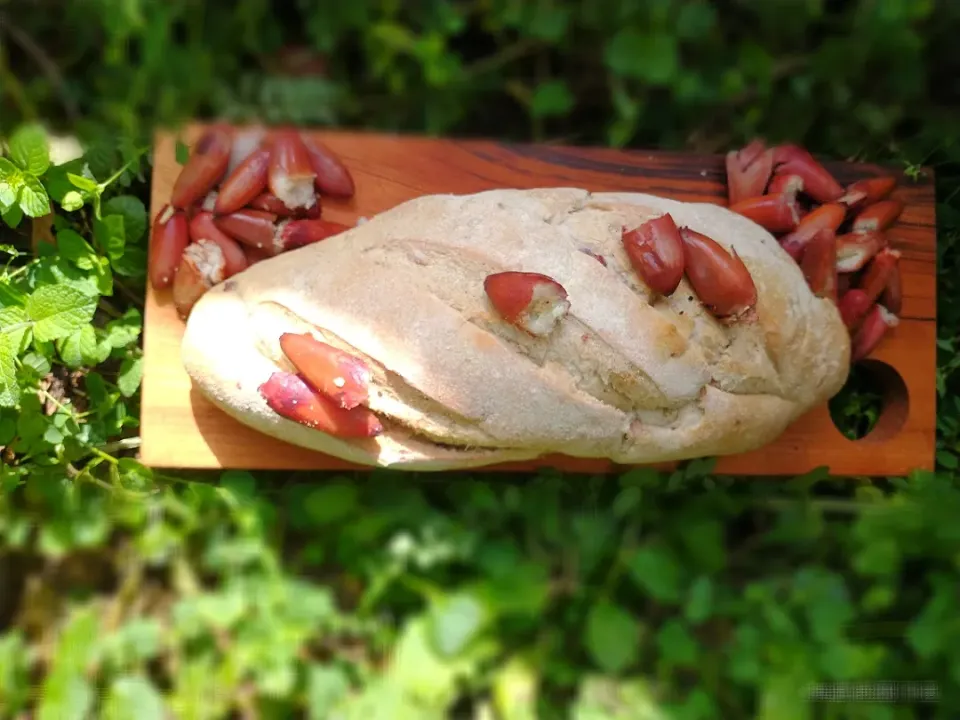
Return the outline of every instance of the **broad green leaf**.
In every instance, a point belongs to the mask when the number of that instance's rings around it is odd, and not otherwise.
[[[309,720],[328,720],[331,716],[336,705],[346,696],[350,689],[349,678],[341,669],[334,665],[324,666],[317,664],[311,664],[307,669],[307,686],[306,690],[308,714]]]
[[[537,720],[537,701],[539,689],[539,678],[533,664],[516,655],[495,672],[492,689],[493,701],[499,717],[505,720]]]
[[[660,657],[672,665],[692,666],[696,662],[700,648],[698,644],[683,623],[676,619],[672,618],[666,621],[657,634],[657,644],[659,649]]]
[[[98,183],[94,180],[79,174],[68,172],[67,174],[67,178],[74,187],[87,192],[96,192],[100,189]]]
[[[147,226],[147,212],[140,198],[128,195],[119,195],[111,198],[103,204],[102,214],[106,216],[117,215],[123,217],[123,231],[127,243],[135,243],[143,237]]]
[[[102,717],[106,720],[130,720],[134,718],[138,720],[164,720],[166,716],[162,696],[155,686],[147,679],[142,676],[120,676],[112,682],[107,695]]]
[[[82,195],[76,191],[68,191],[63,197],[61,203],[64,210],[72,212],[77,210],[84,206],[84,200]]]
[[[135,308],[129,308],[122,317],[108,322],[105,328],[107,342],[115,349],[121,349],[135,342],[139,337],[142,330],[143,322],[140,312]]]
[[[675,25],[677,36],[683,39],[699,39],[707,35],[716,25],[717,13],[708,0],[693,0],[680,5]]]
[[[2,213],[2,217],[5,223],[10,227],[14,229],[18,227],[23,218],[23,212],[18,204],[15,204],[10,206],[7,210]]]
[[[248,471],[234,470],[229,470],[222,473],[220,477],[221,492],[225,492],[229,494],[231,503],[236,502],[248,502],[255,497],[257,481],[254,475]]]
[[[649,593],[652,597],[661,602],[677,602],[680,597],[680,569],[675,559],[667,550],[656,546],[649,546],[638,549],[628,563],[629,570],[632,577],[638,585]]]
[[[573,107],[575,99],[564,80],[551,80],[538,86],[531,97],[530,113],[535,117],[543,117],[562,116],[568,113]]]
[[[123,255],[126,242],[124,230],[124,221],[123,216],[116,214],[111,215],[103,215],[101,219],[94,221],[94,237],[98,245],[110,258],[115,259]]]
[[[94,693],[86,678],[90,662],[97,652],[98,639],[101,628],[96,606],[87,606],[80,609],[74,610],[59,635],[55,649],[51,655],[53,662],[44,679],[40,692],[37,720],[82,720],[86,718],[94,700]]]
[[[570,716],[570,720],[679,720],[663,711],[656,687],[642,679],[621,680],[599,676],[588,676],[580,682],[578,694]]]
[[[39,341],[49,341],[68,336],[92,320],[96,307],[97,299],[70,285],[61,284],[41,286],[28,297],[26,305],[27,316],[34,322],[34,334]]]
[[[123,360],[117,379],[117,386],[121,393],[126,397],[130,397],[135,394],[140,385],[142,377],[142,358],[128,359]]]
[[[43,693],[36,716],[37,720],[86,720],[94,704],[94,692],[89,682],[81,674],[71,675],[56,675],[50,674],[44,685]]]
[[[9,185],[15,185],[18,179],[21,175],[21,171],[8,159],[4,157],[0,157],[0,184],[5,183]]]
[[[0,210],[4,211],[17,204],[19,196],[23,183],[22,173],[8,158],[0,157]]]
[[[93,268],[97,259],[95,251],[80,234],[71,229],[64,229],[56,234],[57,245],[61,255],[81,269],[89,270]]]
[[[122,256],[118,258],[112,259],[112,267],[118,275],[129,277],[141,277],[146,273],[147,260],[147,256],[146,252],[143,248],[127,246]]]
[[[459,680],[474,673],[478,663],[494,652],[495,648],[489,648],[445,660],[435,652],[429,638],[428,620],[422,616],[408,619],[395,645],[386,679],[391,682],[396,682],[405,692],[425,705],[444,711],[456,698]]]
[[[616,75],[642,80],[655,85],[667,85],[677,75],[679,68],[679,52],[676,38],[668,33],[645,34],[631,28],[626,28],[619,31],[605,46],[604,57],[607,65]]]
[[[165,630],[160,620],[154,618],[134,617],[103,638],[102,655],[104,662],[118,668],[150,660],[157,656],[164,644]],[[126,457],[120,460],[122,464]]]
[[[28,217],[41,217],[48,214],[51,210],[49,198],[45,189],[37,177],[32,175],[26,174],[22,176],[22,186],[20,190],[19,202],[19,206]]]
[[[0,636],[0,711],[11,717],[16,717],[29,701],[32,689],[31,685],[29,651],[20,630],[14,630]],[[0,529],[4,529],[2,520],[0,522]],[[0,440],[0,445],[5,441]]]
[[[65,365],[70,368],[75,369],[89,362],[97,353],[97,340],[95,331],[92,325],[87,324],[69,335],[60,342],[59,353]]]
[[[598,666],[606,672],[613,673],[622,672],[635,662],[639,654],[641,634],[640,628],[635,619],[621,607],[609,601],[601,600],[592,605],[587,616],[584,643],[591,657]]]
[[[458,656],[480,633],[490,618],[489,608],[476,595],[466,592],[458,592],[439,601],[430,616],[430,632],[433,645],[441,656],[446,658]]]
[[[118,462],[118,468],[125,487],[138,490],[147,489],[153,481],[153,474],[152,470],[136,460],[129,458],[120,458]]]
[[[9,140],[9,148],[11,159],[18,165],[29,173],[36,176],[43,174],[49,166],[49,148],[45,131],[41,126],[34,124],[28,124],[20,127],[13,133]]]
[[[357,503],[358,491],[356,485],[346,482],[332,482],[311,491],[305,500],[305,507],[306,513],[313,525],[323,525],[342,520],[353,512]]]
[[[15,361],[17,348],[14,344],[14,338],[12,333],[0,333],[0,407],[15,407],[20,401],[20,390],[17,378]],[[18,308],[6,308],[9,310]]]
[[[109,296],[113,294],[113,275],[109,258],[97,256],[94,268],[94,274],[96,290],[100,295]]]
[[[684,610],[685,617],[692,623],[700,623],[710,617],[713,601],[713,584],[710,576],[700,576],[694,582],[688,592]]]

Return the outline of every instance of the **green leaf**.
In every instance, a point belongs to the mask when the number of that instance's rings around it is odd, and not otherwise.
[[[118,388],[123,396],[130,397],[135,394],[140,385],[142,377],[142,358],[128,359],[123,360],[118,376],[117,383]]]
[[[706,0],[695,0],[681,5],[676,19],[675,30],[677,36],[683,39],[694,40],[702,38],[709,34],[716,24],[716,11]]]
[[[331,717],[336,706],[347,694],[350,689],[349,679],[345,673],[335,665],[323,666],[314,663],[307,668],[307,686],[306,691],[309,720],[326,720]]]
[[[387,679],[399,685],[408,695],[437,710],[445,710],[455,699],[458,693],[458,680],[476,673],[476,665],[493,652],[493,648],[474,651],[455,658],[444,659],[435,652],[430,641],[426,617],[411,617],[407,620],[393,649]],[[437,713],[438,718],[447,717],[446,713]]]
[[[551,80],[538,86],[532,95],[530,107],[531,114],[535,117],[542,117],[561,116],[567,114],[572,108],[575,102],[574,97],[564,80]]]
[[[11,159],[18,165],[29,173],[35,176],[43,174],[49,166],[49,151],[46,133],[41,126],[34,124],[28,124],[20,127],[13,133],[9,140],[9,148]]]
[[[10,185],[16,184],[17,180],[21,175],[21,171],[8,159],[4,157],[0,157],[0,183],[6,183]]]
[[[113,276],[109,258],[97,256],[94,271],[96,289],[99,294],[106,296],[112,295],[113,291]]]
[[[441,657],[448,658],[458,656],[478,636],[490,618],[489,608],[474,594],[467,592],[458,592],[439,601],[430,617],[430,635],[434,646]]]
[[[152,470],[136,460],[127,457],[118,459],[118,469],[124,481],[124,486],[129,489],[142,490],[148,489],[153,482],[154,477]]]
[[[101,219],[94,221],[94,237],[98,245],[110,258],[115,259],[122,256],[126,242],[123,216],[118,214],[103,215]]]
[[[69,335],[91,321],[95,311],[97,299],[70,285],[60,284],[41,286],[28,297],[26,304],[27,315],[34,323],[34,332],[37,339],[41,341],[55,340]]]
[[[73,212],[84,206],[84,198],[78,191],[69,191],[62,197],[61,206],[68,212]]]
[[[145,275],[147,263],[147,256],[146,252],[143,248],[127,246],[122,256],[112,260],[112,266],[117,274],[129,277],[141,277]]]
[[[635,662],[639,654],[641,634],[639,626],[633,617],[621,607],[606,600],[602,600],[593,604],[588,613],[585,631],[585,645],[594,662],[607,673],[619,673],[625,670]]]
[[[14,345],[15,339],[13,333],[0,333],[0,407],[15,407],[20,401],[20,389],[16,372],[16,360],[18,346]],[[20,310],[17,308],[8,308],[5,310]]]
[[[504,720],[537,720],[537,708],[539,681],[536,668],[533,663],[520,656],[513,656],[495,672],[492,690],[494,704],[498,717]]]
[[[713,601],[713,584],[709,576],[699,576],[689,589],[684,611],[685,616],[692,624],[700,623],[710,617]]]
[[[129,675],[116,678],[111,684],[107,697],[102,717],[106,720],[128,720],[133,717],[139,720],[164,720],[166,715],[162,696],[154,685],[147,679],[140,676]]]
[[[676,38],[668,33],[644,34],[632,28],[626,28],[619,31],[606,45],[604,55],[607,66],[617,75],[642,80],[654,85],[668,85],[679,72],[679,55]]]
[[[82,269],[89,270],[95,266],[97,259],[96,253],[83,237],[71,229],[65,229],[58,232],[56,236],[58,249],[63,257]]]
[[[654,546],[639,548],[629,563],[629,570],[632,577],[637,584],[659,602],[677,602],[680,597],[680,569],[674,558],[667,550]]]
[[[65,365],[73,370],[89,362],[90,358],[97,354],[97,340],[95,331],[92,325],[87,324],[62,340],[59,345],[59,353]]]
[[[99,192],[99,185],[95,180],[75,173],[67,172],[67,178],[72,185],[77,188],[86,192],[96,193]]]
[[[5,223],[10,227],[14,229],[18,227],[23,218],[23,212],[18,204],[15,204],[10,206],[7,210],[2,213],[2,217]]]
[[[691,666],[695,664],[699,653],[700,647],[684,625],[678,620],[671,618],[665,622],[657,634],[657,642],[662,659],[674,666]]]
[[[352,513],[356,506],[358,494],[356,486],[347,482],[332,482],[310,492],[304,502],[306,514],[313,525],[326,525],[343,519]]]
[[[94,700],[94,693],[85,676],[96,652],[101,629],[96,606],[88,606],[72,612],[59,635],[56,646],[51,655],[53,661],[47,672],[40,690],[40,698],[36,716],[38,720],[82,720],[87,717]]]
[[[8,159],[0,156],[0,209],[6,209],[17,203],[20,191],[23,184],[23,177],[21,171]]]
[[[122,317],[108,322],[105,328],[107,342],[115,349],[122,349],[137,341],[141,333],[143,322],[140,312],[135,308],[129,308]]]
[[[123,218],[123,231],[127,243],[134,243],[139,241],[145,233],[147,225],[147,212],[140,198],[128,195],[114,196],[103,204],[102,213],[107,216],[118,215]]]
[[[32,175],[23,175],[19,199],[19,206],[28,217],[41,217],[48,214],[51,210],[49,198],[45,189],[38,178]]]

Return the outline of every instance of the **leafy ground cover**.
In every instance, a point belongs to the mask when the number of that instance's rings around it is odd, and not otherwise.
[[[579,5],[548,2],[353,2],[320,12],[304,1],[276,13],[265,0],[216,3],[150,1],[59,3],[0,3],[0,128],[6,147],[0,161],[0,591],[0,718],[413,718],[645,720],[956,717],[960,707],[960,616],[957,612],[960,531],[957,244],[960,237],[957,4],[902,0],[742,2],[597,0]],[[826,469],[799,478],[756,481],[715,477],[707,459],[667,475],[641,469],[617,477],[537,476],[246,473],[159,475],[136,462],[150,139],[154,124],[210,116],[566,142],[720,151],[757,134],[795,140],[827,155],[935,168],[938,178],[939,267],[938,468],[903,478],[830,478]],[[835,416],[850,429],[870,424],[871,392],[854,386],[834,403]],[[830,688],[881,690],[880,681],[899,681],[899,702],[831,702]],[[69,158],[74,133],[85,143],[82,157]]]

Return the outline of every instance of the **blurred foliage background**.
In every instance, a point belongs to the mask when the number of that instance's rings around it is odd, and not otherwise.
[[[960,461],[960,404],[957,393],[960,76],[960,4],[951,0],[473,0],[351,0],[345,3],[171,0],[0,0],[0,131],[14,165],[0,164],[0,249],[6,257],[0,287],[0,718],[266,718],[655,720],[957,717],[960,712]],[[937,470],[900,479],[830,478],[825,470],[790,480],[744,481],[713,477],[709,460],[690,463],[671,475],[636,469],[620,477],[431,475],[246,473],[158,475],[136,462],[141,317],[151,134],[156,126],[210,117],[551,142],[724,151],[756,135],[799,142],[824,155],[935,169],[938,179],[940,360]],[[901,681],[899,702],[829,702],[829,683]],[[50,164],[36,125],[83,140],[84,156],[70,164]],[[52,243],[31,243],[32,218],[53,207]],[[868,398],[852,391],[835,403],[839,417],[861,417]],[[31,193],[4,199],[13,177]]]

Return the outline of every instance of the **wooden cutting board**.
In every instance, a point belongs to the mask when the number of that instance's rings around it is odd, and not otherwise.
[[[725,176],[722,156],[435,139],[343,132],[315,132],[343,159],[357,183],[356,196],[348,201],[324,200],[324,217],[346,223],[381,212],[416,196],[433,193],[472,193],[489,189],[576,186],[595,191],[642,191],[683,200],[725,203]],[[906,203],[898,224],[889,233],[892,246],[902,251],[904,298],[901,322],[868,362],[885,397],[881,418],[869,436],[853,442],[836,430],[825,404],[798,420],[778,441],[754,452],[719,458],[716,471],[723,474],[794,475],[826,464],[835,475],[903,475],[916,468],[933,469],[935,452],[936,272],[935,200],[933,173],[926,168],[918,180],[903,178],[894,194]],[[278,441],[248,429],[221,412],[195,392],[178,356],[183,327],[174,310],[169,291],[157,292],[149,287],[146,294],[140,461],[155,468],[342,469],[356,467],[330,457]],[[161,132],[155,137],[151,221],[167,201],[180,168],[175,159],[175,135]],[[624,470],[607,462],[551,456],[535,462],[501,465],[495,469],[526,470],[553,465],[569,471],[603,472]],[[873,174],[900,172],[876,166],[844,163],[826,163],[842,185]],[[186,144],[194,142],[204,128],[195,124],[180,134]]]

